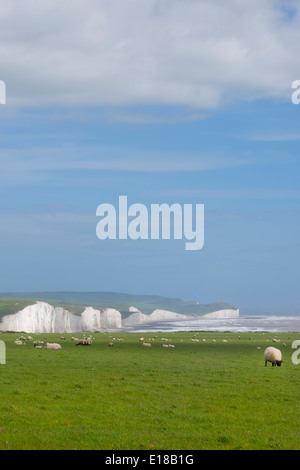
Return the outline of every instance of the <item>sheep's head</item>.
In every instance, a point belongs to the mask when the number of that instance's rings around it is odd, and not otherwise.
[[[276,363],[277,366],[280,367],[283,361],[281,360],[277,360]]]

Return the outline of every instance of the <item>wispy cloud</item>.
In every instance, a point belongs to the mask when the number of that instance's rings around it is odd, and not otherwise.
[[[218,189],[214,188],[210,189],[186,189],[182,188],[178,189],[168,189],[156,190],[152,192],[152,196],[172,197],[183,198],[191,198],[214,199],[222,200],[227,199],[233,199],[237,200],[244,199],[258,200],[271,199],[300,199],[300,190],[293,188],[277,188],[255,187],[248,187],[246,188],[228,188]]]
[[[280,130],[277,132],[274,131],[269,133],[265,132],[261,132],[261,131],[254,134],[249,135],[246,137],[248,141],[249,140],[260,142],[286,142],[299,141],[300,139],[300,132],[295,132],[287,131],[283,132]]]
[[[7,105],[51,106],[56,104],[67,105],[113,106],[154,104],[191,106],[195,108],[213,109],[230,100],[236,99],[249,100],[270,97],[290,99],[289,83],[297,78],[298,70],[297,56],[300,37],[300,23],[299,6],[296,2],[288,6],[282,1],[253,0],[249,2],[233,0],[222,2],[217,0],[179,1],[145,0],[141,2],[129,0],[84,0],[56,2],[49,0],[31,1],[1,0],[0,33],[1,77],[7,84]],[[140,122],[150,117],[122,115],[123,120],[134,119]]]
[[[124,175],[139,173],[177,173],[202,172],[266,163],[269,159],[247,153],[243,154],[233,154],[227,151],[191,152],[180,152],[144,150],[108,147],[79,148],[65,147],[52,148],[4,149],[0,150],[0,180],[2,187],[23,184],[42,184],[47,183],[57,185],[62,178],[66,185],[73,183],[66,175],[73,171],[72,179],[75,186],[82,178],[88,185],[95,180],[96,175],[104,178],[103,172],[110,172],[110,177],[117,178],[120,173]],[[107,184],[109,179],[105,176]]]

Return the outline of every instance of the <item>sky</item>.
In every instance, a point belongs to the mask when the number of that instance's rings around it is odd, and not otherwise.
[[[298,0],[278,0],[96,0],[0,0],[0,79],[6,83],[6,104],[0,104],[0,292],[75,291],[107,291],[168,296],[205,303],[223,301],[239,307],[241,312],[300,312],[299,266],[300,191],[299,176],[300,107],[292,102],[292,82],[299,79],[300,9]],[[150,209],[151,204],[204,204],[204,247],[200,250],[186,251],[184,240],[98,240],[96,208],[104,202],[118,207],[118,197],[127,195],[129,205],[139,203]]]

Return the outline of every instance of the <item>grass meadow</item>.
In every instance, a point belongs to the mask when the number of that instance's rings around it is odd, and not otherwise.
[[[64,334],[65,340],[60,340],[60,334],[31,335],[36,339],[61,343],[62,350],[35,349],[30,341],[20,347],[13,343],[20,334],[0,333],[0,339],[6,344],[6,364],[0,365],[0,450],[76,449],[135,450],[267,449],[300,449],[300,406],[300,365],[292,364],[292,341],[299,338],[299,333],[278,333],[279,344],[272,344],[273,333],[241,333],[238,340],[238,333],[191,332],[159,333],[94,333],[92,347],[76,346],[70,334]],[[278,346],[283,353],[283,367],[264,367],[263,350],[270,345]],[[143,347],[139,340],[142,335],[147,341],[155,335],[151,348]],[[168,338],[175,348],[162,348],[162,337]],[[112,340],[115,346],[107,347]],[[123,341],[113,340],[119,336]],[[198,341],[191,341],[194,335]]]

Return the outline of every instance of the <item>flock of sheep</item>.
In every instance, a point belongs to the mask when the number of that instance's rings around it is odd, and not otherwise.
[[[61,345],[57,343],[50,343],[46,341],[33,340],[32,336],[21,336],[14,341],[14,345],[24,345],[28,341],[33,341],[33,343],[34,347],[39,349],[43,348],[48,349],[61,349]],[[264,352],[265,367],[269,361],[272,365],[280,367],[282,363],[282,355],[281,351],[277,348],[273,347],[267,347]],[[76,346],[92,346],[92,336],[90,335],[86,338],[85,333],[81,339],[75,337],[71,337],[71,341],[76,341]],[[151,341],[152,342],[156,340],[159,336],[155,336],[148,339],[150,342],[146,342],[144,337],[139,337],[139,342],[145,347],[152,347]],[[171,340],[163,337],[161,340],[163,348],[175,348],[175,345],[170,343]],[[123,339],[119,337],[113,337],[111,342],[107,343],[110,348],[114,345],[114,341],[123,341]],[[191,338],[191,342],[200,342],[196,337],[198,333],[197,333]],[[274,343],[280,343],[280,339],[276,338],[272,338]],[[223,339],[222,342],[227,344],[228,340],[227,339]],[[65,337],[61,337],[60,340],[65,340]],[[201,341],[206,342],[205,337]],[[286,347],[286,343],[282,343],[284,347]],[[239,335],[237,339],[242,339]],[[213,343],[217,340],[212,339]],[[259,346],[257,349],[261,349]],[[251,340],[251,337],[248,339]]]
[[[15,340],[14,343],[16,345],[22,345],[26,344],[27,341],[33,341],[33,346],[37,349],[43,349],[41,348],[50,349],[61,349],[61,345],[57,343],[50,343],[46,341],[35,340],[34,342],[32,336],[21,336]],[[71,338],[72,341],[76,340],[76,346],[80,345],[85,346],[91,346],[92,344],[92,336],[90,335],[86,338],[85,334],[84,336],[83,334],[83,338],[79,339],[74,337]],[[66,338],[61,336],[60,340],[65,340]]]

